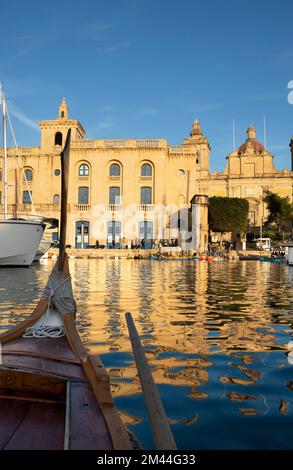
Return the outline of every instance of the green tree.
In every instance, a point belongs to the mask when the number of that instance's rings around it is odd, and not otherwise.
[[[293,209],[292,205],[287,197],[282,197],[272,192],[268,191],[264,197],[264,201],[266,202],[269,213],[266,225],[276,227],[279,234],[280,234],[281,230],[285,231],[292,229]]]
[[[247,200],[239,198],[217,197],[211,197],[209,200],[209,204],[208,217],[210,229],[215,232],[230,232],[234,231],[243,232],[247,230],[249,204]]]

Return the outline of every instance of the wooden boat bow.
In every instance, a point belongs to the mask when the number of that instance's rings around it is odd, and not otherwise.
[[[26,330],[34,327],[44,320],[47,312],[56,311],[53,305],[49,305],[48,299],[41,299],[30,316],[12,329],[0,335],[0,341],[2,345],[2,362],[0,368],[0,449],[44,449],[48,450],[67,449],[90,449],[95,450],[132,449],[128,436],[112,400],[109,375],[98,357],[89,353],[82,343],[75,324],[74,312],[57,312],[64,331],[64,336],[56,338],[45,337],[35,338],[24,338]],[[69,131],[61,157],[63,173],[62,180],[62,193],[60,239],[60,250],[56,267],[60,270],[71,283],[68,259],[66,252],[66,217],[68,182],[70,135]]]

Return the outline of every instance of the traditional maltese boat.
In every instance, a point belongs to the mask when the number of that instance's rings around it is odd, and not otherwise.
[[[81,449],[92,450],[131,449],[127,433],[113,404],[108,373],[97,356],[90,354],[83,346],[75,325],[76,304],[73,295],[66,251],[66,221],[70,134],[69,130],[64,149],[61,155],[62,165],[62,191],[61,214],[60,245],[58,261],[50,276],[42,298],[30,316],[14,328],[0,335],[2,358],[0,369],[0,449],[19,450],[44,450]]]

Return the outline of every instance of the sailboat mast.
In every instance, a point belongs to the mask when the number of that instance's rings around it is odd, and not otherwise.
[[[8,189],[7,170],[7,139],[6,134],[7,136],[6,125],[6,105],[4,95],[3,93],[1,83],[0,85],[0,93],[2,108],[2,116],[3,132],[3,136],[4,158],[4,219],[6,220],[8,216]]]

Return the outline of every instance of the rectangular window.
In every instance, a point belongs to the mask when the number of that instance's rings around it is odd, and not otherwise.
[[[52,242],[57,242],[58,240],[58,232],[52,232]]]
[[[23,198],[22,203],[25,204],[31,204],[32,202],[31,197],[32,199],[32,192],[27,190],[26,190],[24,191],[23,192]]]
[[[120,187],[110,187],[109,190],[109,204],[120,204]]]
[[[85,204],[85,205],[89,204],[89,188],[87,187],[79,187],[78,190],[78,204]]]
[[[152,188],[150,187],[141,187],[141,204],[152,204]]]

